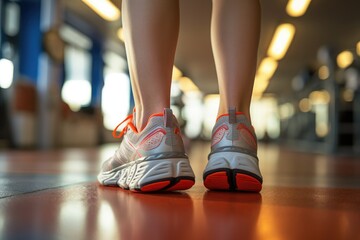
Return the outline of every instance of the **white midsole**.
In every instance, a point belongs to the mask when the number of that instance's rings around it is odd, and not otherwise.
[[[250,172],[262,178],[261,172],[260,172],[258,164],[258,159],[250,155],[237,152],[219,152],[211,154],[207,165],[205,169],[204,173],[218,169],[223,169],[242,170]]]
[[[168,158],[170,159],[149,160],[139,161],[135,161],[122,166],[118,170],[114,170],[107,172],[101,172],[98,176],[98,180],[101,184],[106,185],[117,185],[123,188],[136,189],[140,188],[141,185],[152,182],[156,182],[156,180],[166,179],[180,177],[194,177],[193,171],[187,158]]]

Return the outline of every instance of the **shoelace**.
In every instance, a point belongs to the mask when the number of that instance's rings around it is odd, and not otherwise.
[[[127,132],[129,125],[132,128],[134,128],[133,123],[132,125],[133,115],[132,113],[131,115],[127,116],[123,121],[116,126],[112,133],[113,137],[116,138],[120,138]],[[117,132],[117,131],[120,126],[124,124],[125,124],[126,122],[126,124],[122,129],[118,135]]]

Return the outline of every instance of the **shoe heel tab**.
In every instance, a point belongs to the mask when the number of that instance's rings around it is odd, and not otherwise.
[[[228,111],[229,117],[229,123],[231,124],[235,124],[237,122],[236,115],[236,107],[229,107]]]
[[[173,113],[171,109],[169,108],[164,108],[164,125],[166,128],[170,128],[174,127],[173,117]]]

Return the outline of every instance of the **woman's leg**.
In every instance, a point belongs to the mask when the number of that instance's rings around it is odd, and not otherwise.
[[[213,0],[212,24],[211,31],[213,51],[219,83],[220,99],[219,116],[213,129],[212,144],[207,165],[204,171],[204,184],[208,189],[215,190],[233,190],[259,192],[262,187],[262,176],[258,165],[256,136],[251,126],[249,110],[256,67],[257,51],[259,38],[260,20],[260,8],[258,0]],[[239,111],[245,114],[236,113],[234,107]]]
[[[219,115],[227,113],[229,107],[236,107],[237,111],[243,112],[246,116],[250,117],[249,111],[252,92],[256,67],[258,46],[260,31],[260,5],[258,0],[213,0],[213,6],[211,28],[211,38],[217,73],[219,83],[220,99]]]
[[[123,25],[125,33],[125,41],[132,85],[135,103],[136,113],[136,125],[139,131],[143,128],[146,123],[149,116],[154,113],[161,112],[170,106],[170,92],[172,69],[178,36],[179,26],[179,4],[178,0],[123,0],[122,13],[123,11]]]
[[[116,185],[124,189],[143,192],[184,190],[193,186],[195,178],[183,145],[177,122],[169,108],[170,104],[170,90],[173,64],[179,28],[179,0],[123,0],[123,22],[125,34],[125,41],[136,108],[136,130],[130,121],[132,117],[126,119],[116,127],[113,133],[115,137],[122,138],[119,148],[115,151],[114,155],[103,163],[98,178],[99,183],[106,186],[112,186]],[[150,115],[164,111],[164,115],[156,115],[149,119]],[[119,126],[125,126],[118,135],[116,131]]]

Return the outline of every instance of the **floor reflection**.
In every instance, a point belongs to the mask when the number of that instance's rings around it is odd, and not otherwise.
[[[240,193],[216,192],[206,191],[203,197],[203,208],[206,220],[206,231],[208,234],[208,239],[232,239],[236,236],[237,239],[253,239],[256,232],[256,228],[261,208],[262,197],[261,194],[253,193]]]
[[[193,229],[193,203],[188,194],[184,193],[147,194],[138,193],[134,193],[116,188],[99,187],[98,190],[99,197],[101,200],[99,211],[99,229],[106,227],[116,231],[117,238],[124,239],[174,239],[174,232],[177,239],[189,239],[192,235]],[[98,235],[99,239],[110,239],[105,236],[107,231],[101,231],[101,235]],[[104,207],[109,206],[110,208]]]

